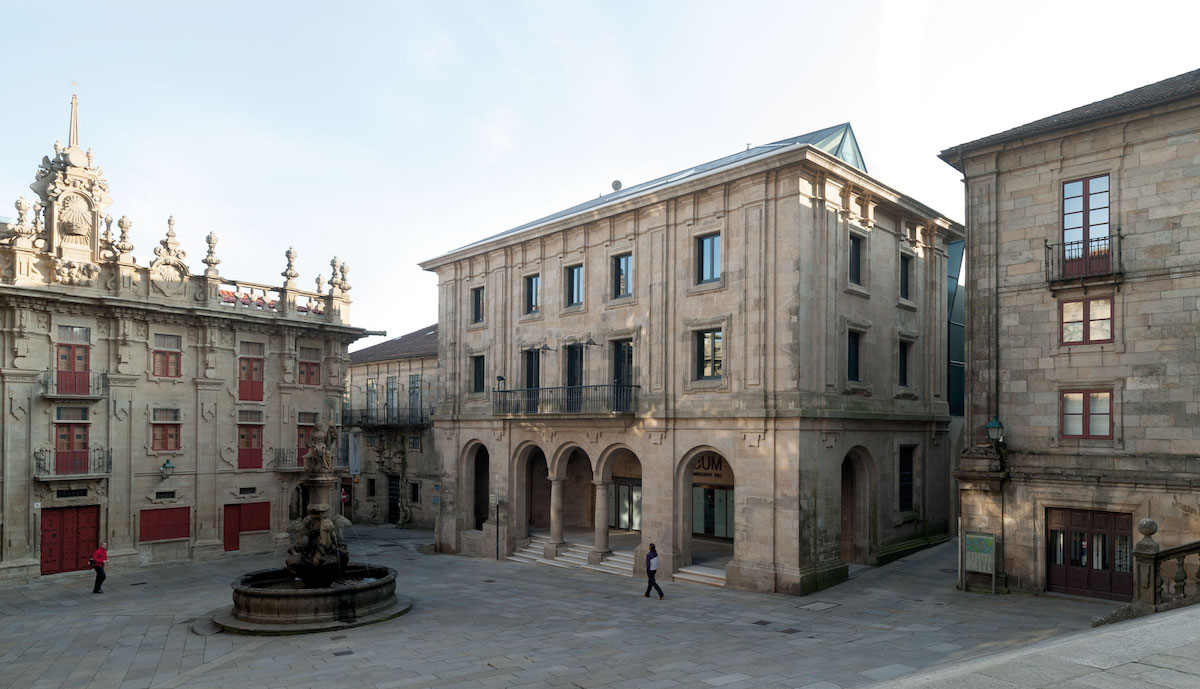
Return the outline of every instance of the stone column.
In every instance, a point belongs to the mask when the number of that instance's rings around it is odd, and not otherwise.
[[[595,539],[593,551],[589,555],[589,563],[596,564],[602,561],[606,555],[610,553],[608,526],[609,517],[608,508],[608,489],[611,483],[600,480],[593,480],[596,489],[594,517],[595,527]]]
[[[565,543],[563,535],[563,486],[565,479],[560,477],[551,477],[550,512],[550,542],[546,549],[546,557],[554,557]]]

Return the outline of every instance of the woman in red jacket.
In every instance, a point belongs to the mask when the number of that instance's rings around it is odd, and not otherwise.
[[[105,565],[107,561],[107,542],[102,542],[99,547],[92,555],[93,567],[96,573],[96,577],[93,591],[94,595],[102,593],[101,587],[106,578],[105,569]]]

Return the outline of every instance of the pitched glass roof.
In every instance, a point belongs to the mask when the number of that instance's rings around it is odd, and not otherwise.
[[[810,145],[841,160],[865,174],[868,170],[849,122],[752,148],[646,182],[627,187],[480,240],[456,250],[474,246],[616,201],[637,196],[655,189],[790,147],[798,145]]]

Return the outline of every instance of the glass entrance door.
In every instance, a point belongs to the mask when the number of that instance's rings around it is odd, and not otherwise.
[[[693,486],[693,534],[711,536],[719,538],[734,538],[734,489],[725,487]]]
[[[640,531],[642,502],[642,488],[640,483],[626,482],[614,482],[608,486],[609,522],[609,527],[625,530]]]
[[[1132,515],[1099,511],[1047,508],[1046,532],[1047,590],[1058,592],[1118,600],[1130,600],[1132,596]]]

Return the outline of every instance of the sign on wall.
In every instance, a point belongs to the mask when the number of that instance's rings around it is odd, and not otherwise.
[[[993,575],[995,571],[995,535],[987,533],[967,532],[964,536],[964,567],[966,571]]]
[[[358,476],[361,470],[362,433],[356,431],[348,434],[348,467],[351,476]]]
[[[734,475],[727,461],[719,454],[712,452],[704,452],[697,456],[692,475],[694,484],[701,484],[732,487],[734,483]]]

